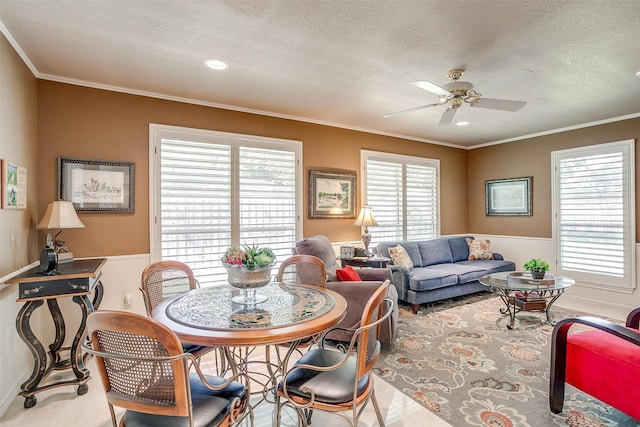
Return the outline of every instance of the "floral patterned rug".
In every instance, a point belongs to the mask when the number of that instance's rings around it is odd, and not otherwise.
[[[498,312],[505,304],[490,292],[474,295],[421,306],[417,315],[412,314],[406,306],[401,305],[397,335],[393,343],[385,345],[375,371],[377,375],[454,426],[528,427],[553,426],[640,426],[639,422],[603,403],[567,385],[564,411],[560,414],[550,413],[548,400],[551,326],[547,324],[543,312],[521,312],[516,317],[516,323],[513,330],[506,329],[508,318]],[[557,319],[581,314],[554,306],[551,311]]]

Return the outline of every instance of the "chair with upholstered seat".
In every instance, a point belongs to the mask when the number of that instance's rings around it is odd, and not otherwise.
[[[354,281],[344,282],[338,281],[336,272],[339,268],[336,259],[336,254],[328,237],[323,235],[308,237],[297,241],[292,251],[295,255],[311,255],[323,260],[327,274],[326,288],[338,293],[346,299],[348,303],[346,317],[337,325],[351,330],[358,326],[365,305],[368,299],[385,280],[392,280],[391,270],[387,268],[364,268],[356,270],[361,281]],[[395,336],[397,320],[399,315],[397,306],[398,296],[397,289],[393,285],[389,290],[388,298],[392,300],[394,307],[394,311],[382,327],[380,341],[386,343],[392,342]],[[343,341],[350,341],[350,336],[344,335],[340,337],[335,333],[334,338]]]
[[[249,401],[250,397],[249,380],[245,373],[239,373],[227,379],[203,374],[194,356],[189,353],[184,353],[179,339],[173,331],[154,319],[129,312],[111,311],[97,311],[90,314],[86,320],[90,343],[84,345],[86,351],[94,355],[107,399],[113,426],[118,426],[114,406],[125,408],[126,412],[120,421],[120,426],[229,426],[238,425],[248,417],[253,426],[253,414]]]
[[[147,266],[142,273],[140,290],[143,296],[147,315],[151,316],[156,306],[166,299],[189,291],[199,287],[198,283],[190,267],[186,264],[178,261],[170,260],[166,260],[153,263]],[[200,346],[188,343],[183,343],[184,351],[191,353],[198,358],[216,349],[215,347]]]
[[[374,391],[374,380],[372,370],[380,355],[381,344],[378,338],[382,324],[387,321],[393,310],[393,303],[387,296],[391,281],[385,281],[368,300],[362,315],[359,328],[352,332],[352,340],[344,352],[337,350],[330,345],[324,346],[324,338],[329,338],[333,329],[323,333],[319,348],[311,350],[299,359],[290,370],[287,370],[277,387],[277,423],[280,424],[282,410],[286,407],[294,407],[304,427],[310,424],[311,411],[316,410],[332,412],[341,416],[357,427],[359,418],[369,401],[372,402],[380,427],[385,425]],[[350,418],[342,412],[351,412]]]
[[[552,413],[561,413],[564,405],[565,383],[570,384],[580,390],[635,418],[640,420],[640,389],[634,380],[640,371],[640,307],[628,314],[625,327],[600,318],[585,316],[563,319],[554,326],[551,354],[549,402]],[[583,326],[584,331],[569,333],[569,329],[574,325]]]

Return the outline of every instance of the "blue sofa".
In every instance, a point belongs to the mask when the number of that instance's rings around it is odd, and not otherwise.
[[[414,267],[410,269],[404,266],[389,264],[393,278],[393,283],[398,292],[398,299],[412,305],[412,310],[416,313],[420,304],[442,300],[486,290],[487,288],[479,283],[478,279],[485,275],[496,272],[515,271],[515,262],[506,261],[501,254],[493,253],[493,260],[469,260],[469,247],[465,239],[473,236],[448,236],[422,241],[388,241],[378,244],[377,251],[379,255],[390,258],[389,249],[399,245],[403,247],[411,259]]]

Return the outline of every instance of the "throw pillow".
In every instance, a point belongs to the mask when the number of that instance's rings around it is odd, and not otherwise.
[[[340,281],[361,281],[361,279],[358,273],[350,266],[346,266],[342,269],[340,269],[336,270],[337,279]]]
[[[465,238],[466,241],[469,247],[469,255],[468,260],[493,260],[493,255],[490,249],[490,240],[476,240],[469,238]]]
[[[413,263],[409,255],[405,249],[400,245],[395,246],[397,247],[389,248],[388,250],[389,254],[394,265],[404,266],[410,269],[413,268]]]

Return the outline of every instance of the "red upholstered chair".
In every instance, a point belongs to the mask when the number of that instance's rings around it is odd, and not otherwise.
[[[555,325],[552,337],[549,403],[552,413],[560,413],[563,409],[565,385],[567,383],[640,421],[640,391],[636,379],[640,370],[640,307],[628,314],[625,327],[605,320],[589,316],[583,316],[564,319]],[[588,330],[569,334],[569,329],[573,324],[588,325]]]

